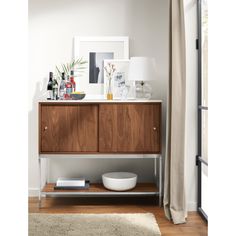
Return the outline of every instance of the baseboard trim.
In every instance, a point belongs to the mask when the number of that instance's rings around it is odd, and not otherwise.
[[[187,207],[188,212],[193,211],[197,211],[197,202],[188,202]]]
[[[39,195],[39,188],[29,188],[28,191],[28,196],[31,197],[35,197]]]

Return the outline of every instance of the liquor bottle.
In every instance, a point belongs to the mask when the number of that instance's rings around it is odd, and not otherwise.
[[[70,77],[68,74],[66,85],[66,98],[69,98],[71,93],[72,93],[72,83],[70,81]]]
[[[64,96],[66,92],[66,90],[65,92],[66,88],[65,73],[63,72],[62,71],[61,80],[59,91],[59,96],[60,100],[63,100],[64,98]]]
[[[76,90],[76,84],[74,80],[74,72],[72,69],[70,72],[70,81],[72,85],[72,91],[75,92]]]
[[[53,100],[57,100],[58,98],[58,83],[56,79],[53,79],[53,86],[52,84],[53,92]]]
[[[53,81],[53,73],[51,72],[49,72],[49,79],[47,87],[47,100],[52,100],[53,98],[53,87],[52,89]]]

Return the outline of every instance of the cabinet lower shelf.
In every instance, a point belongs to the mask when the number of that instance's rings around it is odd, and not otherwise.
[[[127,191],[121,192],[111,191],[107,189],[101,184],[90,184],[90,188],[89,189],[75,190],[56,190],[54,189],[55,183],[48,183],[43,188],[41,193],[46,195],[59,196],[69,196],[67,195],[74,196],[124,196],[132,196],[138,195],[155,196],[159,195],[159,193],[158,189],[154,183],[138,183],[134,189]]]

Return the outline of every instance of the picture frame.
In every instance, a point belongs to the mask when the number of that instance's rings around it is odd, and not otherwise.
[[[116,69],[112,78],[111,82],[113,97],[113,99],[135,99],[135,90],[134,81],[129,81],[128,79],[129,61],[131,60],[125,59],[114,59],[112,60],[104,60],[104,66],[107,66],[109,62],[110,63],[114,65]],[[106,98],[108,85],[108,79],[105,75],[104,81],[104,98]],[[105,74],[105,70],[104,73]]]
[[[87,94],[85,98],[103,98],[104,90],[104,60],[108,59],[121,60],[129,60],[129,37],[125,36],[119,37],[88,37],[74,36],[74,58],[82,58],[88,62],[85,69],[81,75],[77,76],[75,81],[77,85],[78,91],[83,91]]]

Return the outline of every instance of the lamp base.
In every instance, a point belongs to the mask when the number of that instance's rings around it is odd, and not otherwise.
[[[142,82],[144,81],[138,82],[136,80],[136,85],[135,83],[136,89],[136,98],[139,99],[151,99],[152,94],[152,90],[151,86],[147,83]]]

